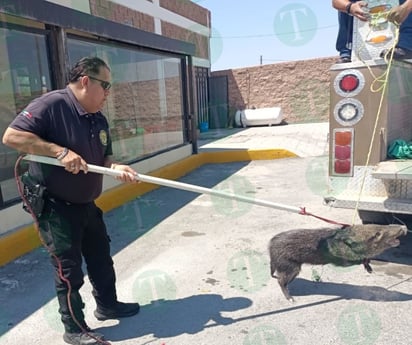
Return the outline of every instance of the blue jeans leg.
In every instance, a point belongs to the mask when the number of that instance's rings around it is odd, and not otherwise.
[[[339,28],[336,43],[336,49],[341,57],[351,57],[352,34],[353,22],[353,18],[345,13],[341,12],[338,12],[338,18]]]

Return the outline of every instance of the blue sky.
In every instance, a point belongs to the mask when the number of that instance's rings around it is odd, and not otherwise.
[[[338,27],[336,10],[332,8],[331,1],[307,0],[256,0],[252,1],[240,0],[191,0],[211,11],[212,21],[212,33],[211,46],[212,70],[218,70],[259,65],[261,57],[264,64],[324,57],[337,56],[335,44]]]

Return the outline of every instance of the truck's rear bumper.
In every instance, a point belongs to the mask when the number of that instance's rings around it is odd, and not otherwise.
[[[324,198],[325,203],[333,207],[381,212],[411,214],[412,216],[412,160],[384,161],[373,167],[355,166],[353,177],[330,177],[331,193]]]
[[[332,207],[363,210],[377,212],[393,213],[412,214],[412,200],[401,199],[397,199],[381,197],[361,197],[359,202],[357,198],[355,199],[343,199],[332,196],[328,196],[324,198],[326,204]]]

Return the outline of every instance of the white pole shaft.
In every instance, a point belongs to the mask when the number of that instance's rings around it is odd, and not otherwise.
[[[234,194],[189,184],[142,174],[137,174],[136,180],[183,190],[203,194],[207,194],[229,199],[237,200],[239,201],[282,210],[297,213],[302,213],[302,208],[272,202],[259,199],[256,199]],[[62,166],[61,162],[54,158],[29,154],[23,157],[25,160],[52,165],[63,167]],[[122,176],[123,172],[108,168],[94,165],[88,164],[88,171],[91,172],[117,177]]]

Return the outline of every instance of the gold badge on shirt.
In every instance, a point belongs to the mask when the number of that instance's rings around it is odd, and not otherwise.
[[[102,144],[102,145],[107,146],[107,132],[104,130],[100,130],[99,135],[100,140]]]

